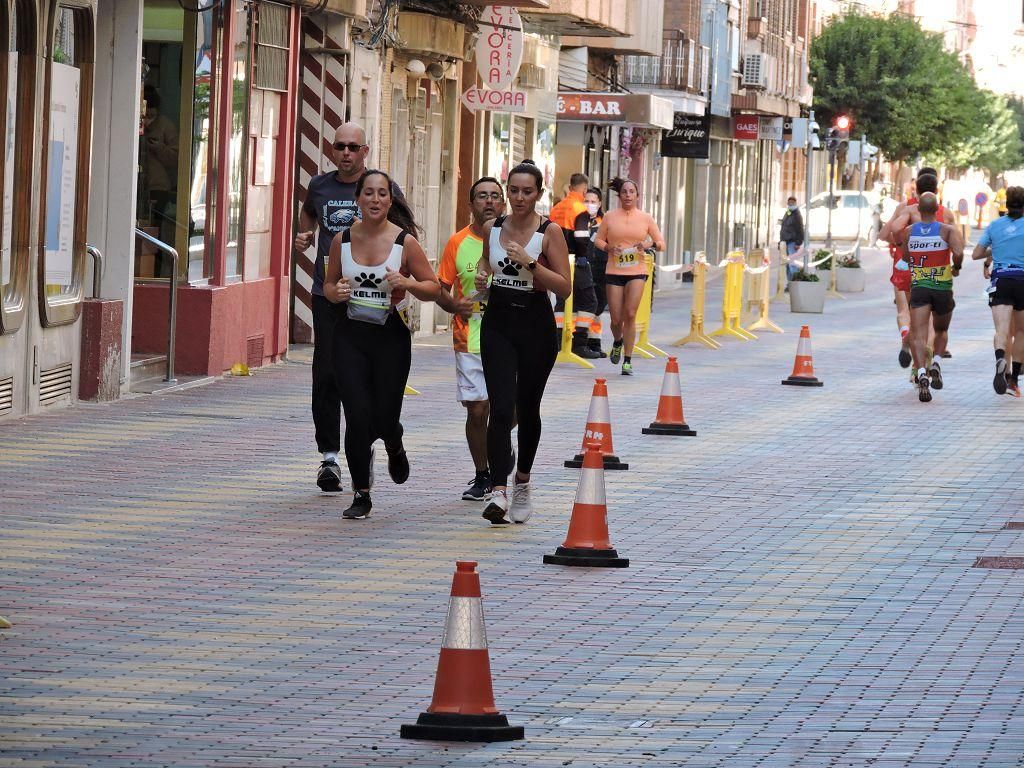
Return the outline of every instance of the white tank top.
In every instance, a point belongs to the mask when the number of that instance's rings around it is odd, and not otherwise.
[[[508,253],[500,241],[502,226],[506,217],[502,216],[497,218],[491,228],[489,240],[489,261],[492,274],[491,285],[519,291],[534,291],[533,271],[517,264],[508,258]],[[524,248],[525,252],[535,260],[541,258],[544,233],[551,221],[542,217],[541,223]]]
[[[386,278],[386,270],[399,271],[401,267],[405,232],[400,233],[392,247],[387,259],[379,265],[370,267],[356,263],[352,255],[350,230],[343,232],[341,247],[341,260],[342,276],[350,282],[352,289],[348,312],[350,318],[378,324],[384,324],[394,304],[391,287]]]

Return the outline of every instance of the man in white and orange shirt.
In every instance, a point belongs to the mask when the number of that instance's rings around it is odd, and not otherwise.
[[[466,500],[482,501],[490,490],[486,443],[489,405],[480,352],[480,328],[484,305],[481,300],[474,300],[477,265],[483,253],[483,238],[484,224],[505,211],[505,196],[499,181],[491,177],[484,177],[473,183],[469,193],[472,222],[449,239],[439,262],[437,275],[443,289],[437,303],[452,315],[453,342],[456,360],[457,398],[466,408],[466,437],[475,467],[475,476],[461,497]]]

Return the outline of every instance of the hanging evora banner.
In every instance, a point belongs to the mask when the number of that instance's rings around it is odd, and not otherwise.
[[[518,73],[523,56],[524,40],[520,15],[514,7],[503,5],[492,5],[485,8],[478,23],[479,33],[475,48],[475,55],[478,73],[484,85],[491,90],[502,90],[512,85]]]
[[[710,114],[700,115],[692,115],[675,111],[672,129],[664,130],[661,142],[660,154],[664,157],[706,159],[710,157],[710,131],[711,121]]]

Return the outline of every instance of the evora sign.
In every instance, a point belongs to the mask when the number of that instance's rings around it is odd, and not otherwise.
[[[526,112],[526,91],[510,88],[518,73],[523,56],[524,42],[521,19],[517,10],[513,7],[505,5],[493,5],[485,8],[479,23],[479,35],[475,48],[477,68],[483,87],[471,86],[461,96],[462,103],[471,111],[494,111],[514,113]]]
[[[517,113],[522,113],[526,111],[526,92],[519,90],[488,90],[478,87],[470,87],[462,95],[462,102],[468,109],[474,112],[478,110]]]

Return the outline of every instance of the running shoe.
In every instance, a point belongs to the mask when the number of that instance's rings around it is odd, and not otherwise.
[[[513,523],[520,524],[527,522],[533,513],[533,509],[530,499],[530,493],[531,487],[529,481],[523,483],[517,482],[514,483],[512,500],[508,514]]]
[[[483,511],[482,516],[494,525],[508,525],[510,521],[507,516],[510,508],[510,502],[506,490],[500,491],[493,491],[490,495],[488,504]]]
[[[940,366],[937,359],[932,362],[929,372],[930,384],[932,389],[939,390],[943,389],[943,383]]]
[[[355,491],[354,498],[352,504],[342,513],[344,519],[364,519],[369,517],[372,508],[372,504],[370,494],[364,491]]]
[[[343,491],[341,480],[341,469],[335,460],[324,460],[320,465],[317,475],[317,484],[321,491],[328,493],[336,493]]]
[[[393,452],[386,448],[388,456],[388,471],[391,478],[398,485],[404,484],[408,480],[410,473],[410,467],[407,455],[404,448]]]
[[[633,376],[633,368],[631,363],[625,363],[625,361],[622,365],[621,372],[622,375]]]
[[[1019,398],[1021,397],[1021,393],[1018,382],[1011,379],[1008,383],[1007,388],[1007,393],[1014,397]]]
[[[613,343],[609,358],[610,361],[613,365],[617,365],[621,359],[623,348],[623,343],[620,341]]]
[[[908,345],[904,344],[901,348],[898,357],[898,361],[901,368],[908,368],[911,364],[912,360],[912,356]]]
[[[1006,394],[1007,388],[1007,379],[1006,374],[1007,364],[1005,358],[996,361],[996,372],[993,381],[993,387],[996,393],[1000,395]]]
[[[929,402],[933,399],[929,388],[930,387],[930,383],[928,375],[918,375],[918,383],[917,381],[919,401],[924,402]]]
[[[952,356],[951,352],[948,349],[942,353],[941,356],[942,358],[947,359],[951,358]]]
[[[462,500],[479,501],[484,500],[490,491],[491,487],[489,475],[486,471],[481,473],[477,473],[473,480],[468,483],[470,487],[462,493]]]

